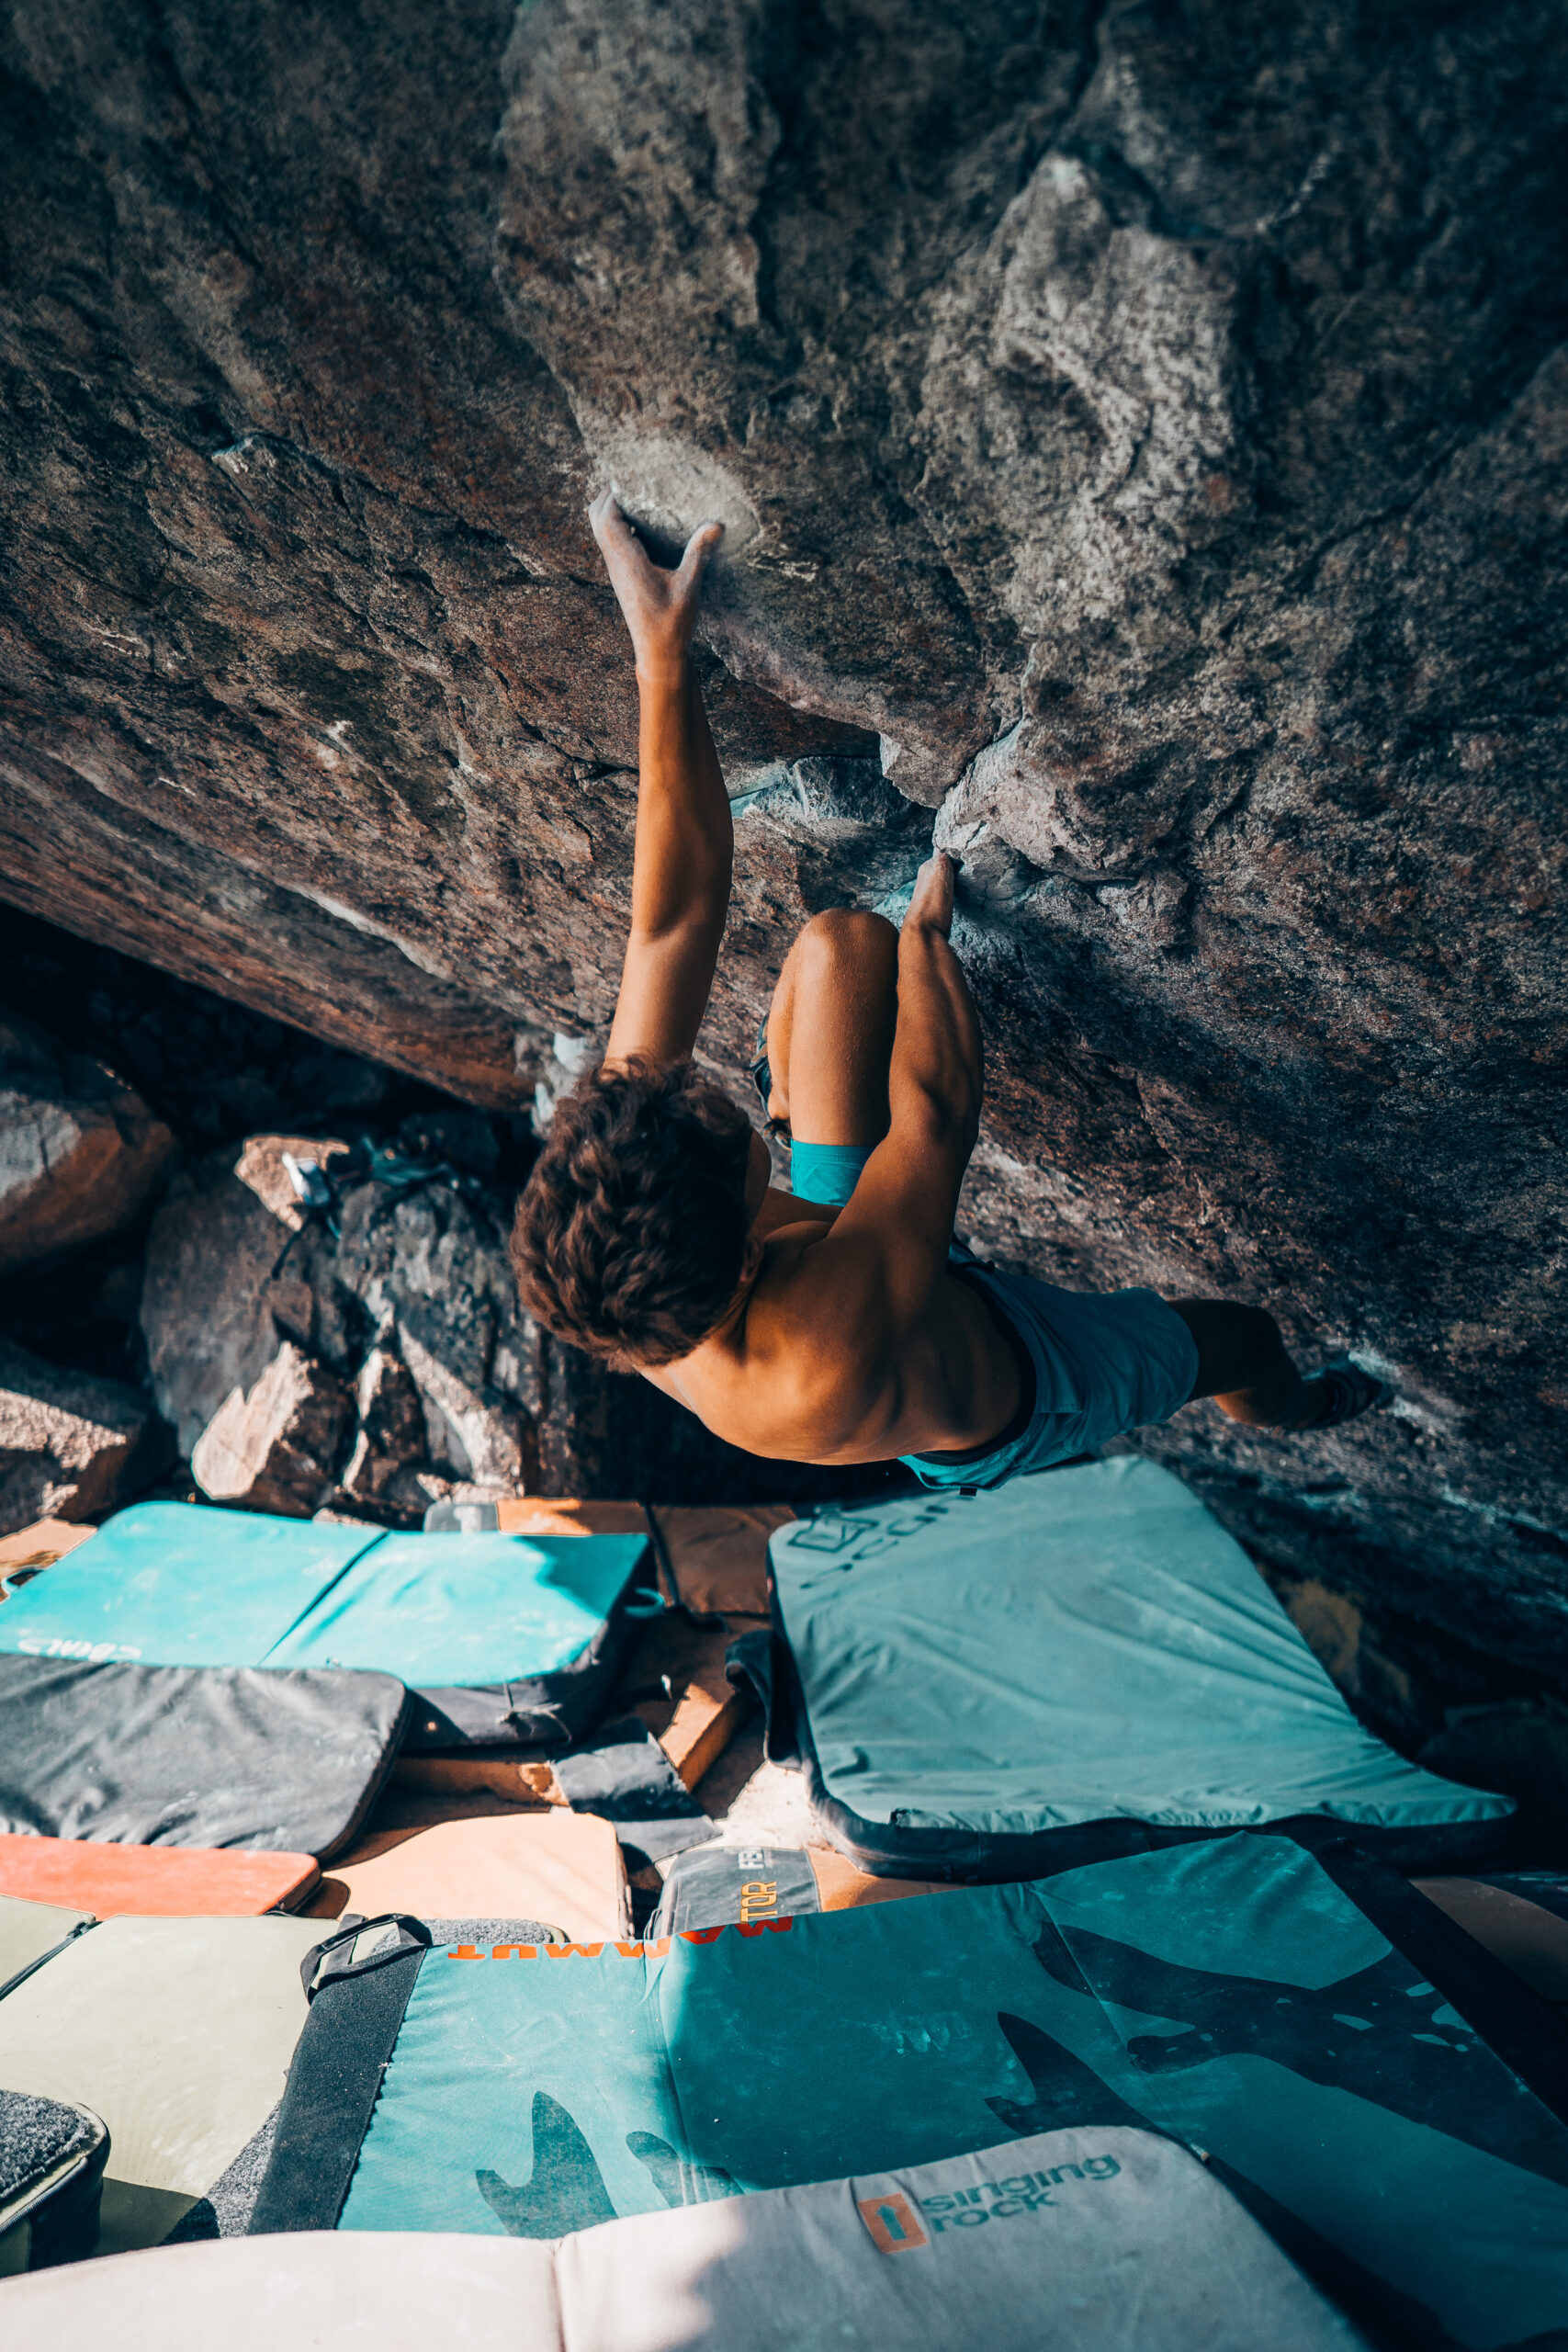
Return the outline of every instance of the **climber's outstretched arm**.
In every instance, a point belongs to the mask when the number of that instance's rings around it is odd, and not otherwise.
[[[663,1064],[689,1057],[705,1010],[728,910],[732,871],[733,836],[728,797],[696,681],[688,656],[704,568],[722,532],[719,524],[704,525],[693,535],[677,571],[654,565],[608,491],[591,508],[591,520],[633,642],[639,695],[639,786],[634,854],[631,932],[605,1059],[614,1064],[636,1054]]]

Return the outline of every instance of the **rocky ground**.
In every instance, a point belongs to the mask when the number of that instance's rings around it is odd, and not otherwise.
[[[1348,1348],[1397,1382],[1394,1411],[1311,1442],[1242,1437],[1198,1409],[1153,1441],[1247,1542],[1301,1583],[1520,1674],[1562,1670],[1568,1534],[1562,1122],[1565,65],[1563,14],[1540,0],[1428,8],[1148,1],[726,0],[464,0],[441,17],[396,0],[367,15],[243,0],[17,0],[0,40],[7,131],[0,887],[9,902],[210,989],[378,1074],[388,1135],[408,1112],[390,1070],[511,1125],[603,1027],[626,920],[635,754],[626,650],[582,514],[606,479],[657,536],[717,512],[728,534],[705,621],[704,676],[739,816],[737,899],[704,1052],[733,1079],[791,930],[812,907],[886,898],[935,835],[966,862],[959,940],[987,1026],[988,1117],[964,1216],[982,1248],[1065,1282],[1225,1293],[1270,1304],[1312,1362]],[[443,1178],[362,1240],[355,1212],[327,1287],[361,1315],[328,1419],[352,1452],[380,1323],[419,1343],[404,1270],[479,1207]],[[331,1084],[294,1092],[244,1055],[209,1091],[258,1079],[277,1102],[186,1142],[192,1216],[239,1179],[197,1170],[197,1145],[345,1129]],[[493,1374],[466,1391],[534,1424],[544,1372]],[[330,1316],[288,1343],[320,1364]]]

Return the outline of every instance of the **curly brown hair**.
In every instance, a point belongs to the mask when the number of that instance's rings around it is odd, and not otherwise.
[[[742,1276],[750,1223],[745,1191],[751,1127],[744,1114],[687,1062],[666,1067],[631,1059],[595,1075],[558,1104],[544,1148],[519,1199],[509,1248],[524,1306],[544,1328],[581,1349],[628,1367],[665,1365],[689,1354],[720,1323]]]

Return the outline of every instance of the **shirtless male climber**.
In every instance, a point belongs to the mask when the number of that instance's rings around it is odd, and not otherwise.
[[[901,1457],[926,1487],[984,1488],[1066,1460],[1210,1396],[1237,1422],[1285,1430],[1328,1428],[1385,1400],[1384,1386],[1348,1364],[1303,1380],[1267,1311],[1215,1299],[1164,1299],[1145,1288],[1080,1294],[981,1265],[953,1237],[960,1185],[979,1130],[983,1047],[975,1006],[950,939],[955,868],[944,854],[923,866],[901,929],[871,911],[818,913],[791,945],[771,1002],[757,1073],[770,1123],[792,1135],[792,1193],[773,1187],[766,1142],[692,1060],[727,919],[734,850],[729,805],[689,652],[703,572],[722,526],[703,525],[674,571],[656,567],[608,492],[591,509],[592,526],[633,642],[640,701],[639,781],[629,940],[604,1064],[560,1103],[519,1204],[511,1250],[526,1308],[557,1336],[650,1380],[726,1441],[761,1456],[837,1465]]]

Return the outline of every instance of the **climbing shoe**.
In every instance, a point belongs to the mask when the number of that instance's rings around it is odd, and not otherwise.
[[[1328,1367],[1314,1377],[1325,1392],[1327,1402],[1322,1417],[1306,1426],[1312,1433],[1337,1427],[1391,1402],[1395,1393],[1391,1385],[1366,1372],[1353,1363],[1348,1362]]]

